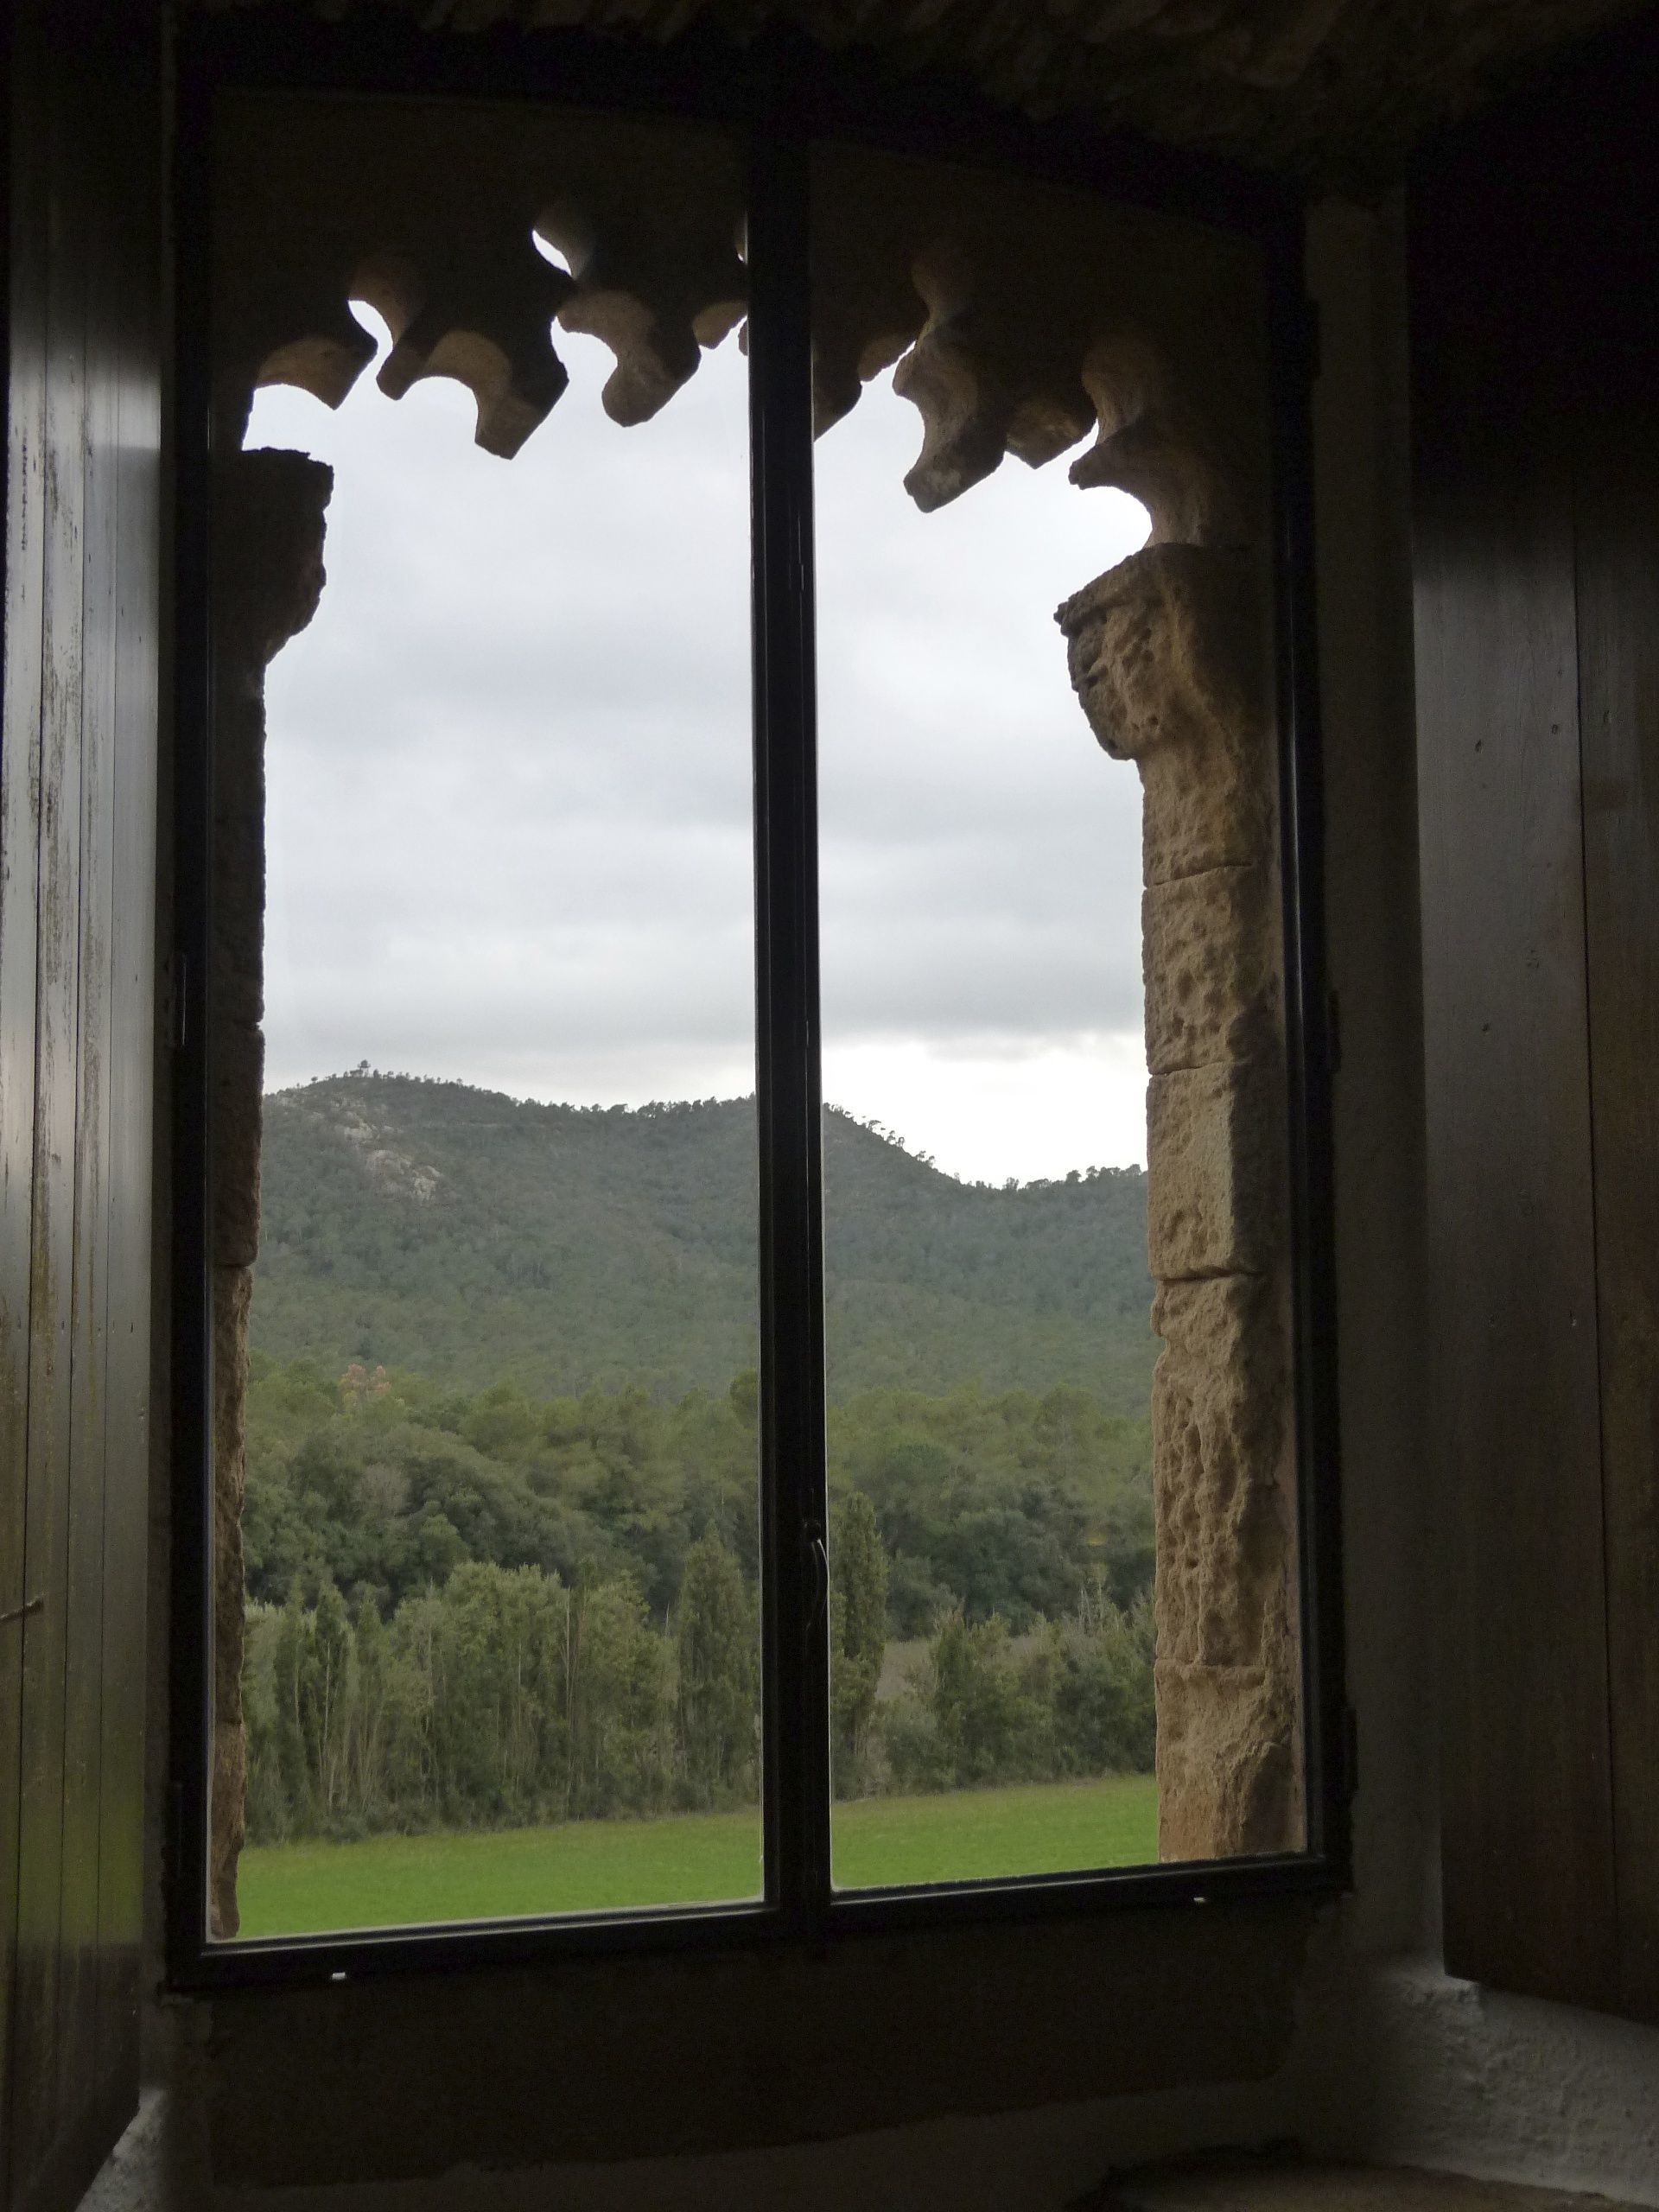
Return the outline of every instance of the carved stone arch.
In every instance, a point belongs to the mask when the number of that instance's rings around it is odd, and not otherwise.
[[[1300,1848],[1303,1837],[1275,738],[1270,693],[1266,348],[1260,268],[1243,240],[1048,188],[887,156],[825,149],[815,157],[815,404],[820,432],[842,418],[884,367],[922,417],[922,448],[905,482],[924,511],[959,497],[1010,455],[1040,467],[1096,431],[1071,480],[1131,492],[1152,514],[1151,542],[1059,608],[1074,689],[1102,747],[1137,767],[1143,788],[1143,957],[1148,1071],[1149,1253],[1162,1351],[1153,1389],[1160,1855],[1195,1859]],[[216,1684],[212,1897],[214,1931],[232,1934],[245,1767],[240,1706],[242,1421],[248,1303],[257,1236],[264,884],[264,669],[316,606],[329,472],[301,455],[238,449],[256,386],[289,381],[336,406],[374,354],[347,302],[369,300],[393,335],[378,382],[395,398],[425,375],[454,376],[474,393],[479,444],[505,459],[518,450],[565,390],[555,327],[601,336],[617,359],[603,404],[624,425],[657,413],[743,313],[741,178],[717,135],[537,111],[266,99],[229,100],[219,133],[216,245],[214,1149]],[[566,270],[537,252],[532,232],[564,254]]]

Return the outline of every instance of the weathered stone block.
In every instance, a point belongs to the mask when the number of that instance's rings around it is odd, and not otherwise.
[[[216,1599],[220,1607],[233,1599],[238,1611],[238,1633],[232,1637],[218,1636],[215,1650],[216,1691],[220,1712],[229,1717],[240,1716],[240,1656],[239,1611],[242,1591],[241,1515],[245,1480],[245,1421],[248,1363],[248,1324],[253,1274],[250,1268],[219,1267],[213,1271],[213,1556]]]
[[[241,1693],[245,1583],[242,1522],[245,1481],[245,1408],[248,1368],[248,1322],[253,1281],[250,1267],[219,1266],[213,1272],[213,1751],[209,1874],[210,1918],[214,1934],[225,1938],[237,1932],[236,1867],[244,1837],[247,1758]]]
[[[1242,553],[1208,547],[1162,543],[1129,557],[1061,606],[1056,618],[1066,638],[1071,681],[1099,743],[1114,757],[1136,761],[1144,783],[1143,865],[1148,885],[1222,867],[1262,863],[1271,851],[1274,738],[1265,686],[1260,612],[1252,564]]]
[[[213,925],[216,950],[228,951],[257,974],[260,966],[265,898],[265,794],[263,761],[265,738],[263,713],[220,714],[215,733],[213,853]]]
[[[250,1021],[215,1020],[211,1043],[213,1078],[213,1258],[219,1267],[251,1267],[258,1249],[264,1040],[262,1031]]]
[[[1217,869],[1147,887],[1142,901],[1142,944],[1147,1063],[1154,1075],[1217,1063],[1268,1058],[1276,1046],[1279,997],[1277,938],[1268,869],[1242,867]]]
[[[1289,1509],[1293,1475],[1287,1325],[1274,1285],[1257,1278],[1232,1277],[1166,1286],[1155,1300],[1153,1324],[1166,1341],[1154,1372],[1151,1408],[1157,1541],[1155,1603],[1160,1655],[1175,1662],[1236,1665],[1262,1664],[1265,1621],[1284,1610],[1294,1540]]]
[[[209,1851],[209,1924],[213,1936],[222,1940],[235,1937],[240,1926],[237,1895],[237,1871],[239,1853],[245,1839],[245,1803],[248,1761],[245,1727],[239,1717],[233,1722],[216,1719],[213,1729]]]
[[[215,1028],[226,1027],[259,1028],[264,1016],[263,963],[221,939],[214,944],[212,973],[212,1012]]]
[[[1163,1860],[1185,1860],[1297,1851],[1304,1846],[1305,1821],[1299,1752],[1299,1711],[1292,1651],[1260,1668],[1217,1668],[1183,1665],[1160,1659],[1154,1670],[1158,1712],[1159,1853]]]
[[[1161,1281],[1237,1273],[1266,1273],[1283,1257],[1286,1232],[1285,1103],[1282,1074],[1272,1061],[1177,1070],[1152,1077],[1147,1093],[1148,1249],[1152,1273]]]
[[[1154,1376],[1152,1412],[1157,1546],[1155,1593],[1160,1857],[1177,1859],[1298,1849],[1303,1840],[1293,1448],[1287,1329],[1281,1287],[1270,1278],[1236,1276],[1173,1283],[1160,1288],[1153,1320],[1166,1343]]]
[[[1233,757],[1195,747],[1151,751],[1138,762],[1142,788],[1142,881],[1155,885],[1218,868],[1259,864],[1270,851],[1273,813],[1252,768]]]

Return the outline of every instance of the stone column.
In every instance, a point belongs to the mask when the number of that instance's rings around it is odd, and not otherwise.
[[[1058,611],[1074,687],[1104,750],[1136,763],[1143,784],[1143,950],[1148,1071],[1149,1260],[1157,1287],[1153,1325],[1166,1341],[1154,1375],[1152,1415],[1156,1541],[1155,1619],[1160,1858],[1185,1859],[1300,1849],[1304,1835],[1290,1363],[1286,1114],[1274,725],[1267,685],[1259,587],[1250,556],[1229,548],[1163,543],[1147,548],[1074,596]]]
[[[247,1758],[242,1704],[245,1589],[241,1524],[245,1488],[248,1320],[259,1227],[264,888],[264,671],[276,652],[313,617],[322,589],[323,513],[333,486],[330,469],[296,452],[235,452],[219,464],[215,486],[213,543],[213,895],[209,1013],[213,1365],[213,1724],[210,1842],[210,1923],[216,1937],[237,1933],[236,1869],[244,1838]]]

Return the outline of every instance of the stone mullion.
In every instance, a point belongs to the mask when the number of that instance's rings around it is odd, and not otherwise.
[[[1202,1859],[1299,1847],[1302,1838],[1288,1345],[1285,1070],[1277,935],[1272,729],[1262,676],[1255,582],[1247,556],[1231,550],[1160,544],[1123,563],[1060,609],[1075,688],[1104,749],[1135,761],[1143,782],[1143,950],[1148,1071],[1148,1253],[1157,1287],[1153,1325],[1165,1339],[1153,1391],[1160,1851],[1164,1859]]]
[[[312,618],[322,588],[323,512],[333,484],[329,469],[300,454],[261,450],[233,454],[219,464],[215,498],[210,1033],[212,1197],[210,1238],[213,1342],[213,1718],[209,1866],[210,1927],[217,1937],[237,1933],[236,1866],[244,1839],[247,1757],[241,1692],[245,1639],[244,1507],[249,1316],[258,1243],[264,1056],[263,989],[265,881],[264,674],[276,652]]]

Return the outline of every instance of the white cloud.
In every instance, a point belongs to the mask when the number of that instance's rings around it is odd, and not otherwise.
[[[335,465],[322,608],[269,674],[268,1079],[276,1086],[357,1062],[468,1077],[521,1094],[591,1101],[733,1093],[753,1084],[747,429],[743,362],[728,342],[653,423],[620,431],[597,404],[610,357],[596,342],[562,336],[572,388],[511,465],[473,447],[471,397],[451,384],[423,385],[394,406],[365,378],[336,416],[292,391],[259,395],[250,442],[303,447]],[[1139,945],[1139,797],[1133,773],[1098,752],[1070,691],[1053,606],[1140,540],[1145,520],[1131,501],[1069,487],[1058,464],[1034,477],[1014,462],[940,514],[918,516],[900,487],[919,439],[916,416],[882,384],[817,448],[825,1089],[838,1102],[889,1123],[954,1172],[997,1179],[1144,1156]]]

